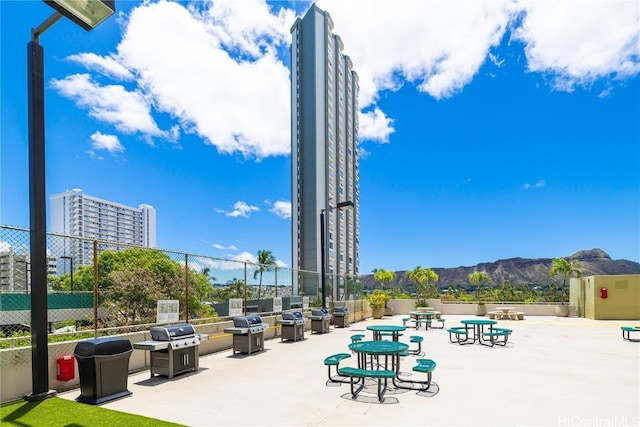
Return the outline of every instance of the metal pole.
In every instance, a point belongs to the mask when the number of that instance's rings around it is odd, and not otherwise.
[[[70,274],[70,287],[72,293],[74,291],[73,280],[73,257],[70,257],[70,269],[71,267]]]
[[[185,253],[185,322],[189,324],[189,277],[188,258],[188,254]]]
[[[244,314],[246,317],[247,313],[247,264],[245,261],[244,266]]]
[[[326,308],[326,288],[325,265],[325,236],[324,213],[325,209],[321,209],[320,218],[320,229],[321,251],[321,288],[322,308]]]
[[[32,289],[31,298],[32,393],[24,397],[29,401],[40,401],[55,395],[55,391],[49,389],[47,322],[47,264],[46,241],[45,158],[44,111],[44,77],[43,48],[35,41],[30,41],[28,45],[28,117],[29,139],[29,183],[30,205],[30,234],[31,280]]]
[[[98,297],[99,297],[98,292],[98,241],[94,239],[93,244],[93,304],[94,326],[94,338],[98,338],[98,306],[99,302]]]

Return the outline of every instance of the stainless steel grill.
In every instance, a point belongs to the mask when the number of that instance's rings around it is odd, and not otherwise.
[[[199,366],[199,346],[201,341],[208,339],[208,335],[196,333],[195,328],[190,324],[179,324],[175,325],[152,327],[150,330],[152,340],[140,342],[133,345],[134,349],[149,350],[150,352],[151,378],[155,375],[162,375],[171,378],[178,374],[190,371],[197,371]]]
[[[276,321],[276,323],[281,325],[281,341],[287,340],[291,341],[304,340],[304,332],[306,324],[306,320],[304,317],[302,312],[298,311],[293,311],[291,312],[286,312],[282,313],[282,319]]]
[[[335,307],[333,312],[334,320],[334,327],[345,327],[349,325],[349,316],[350,312],[347,306],[341,307]]]
[[[264,332],[267,328],[268,324],[262,322],[261,317],[256,315],[248,315],[250,316],[238,317],[233,319],[234,326],[229,328],[225,328],[223,332],[233,334],[233,354],[240,352],[250,354],[255,352],[264,350]]]
[[[319,309],[313,309],[309,318],[311,321],[311,332],[324,333],[330,332],[330,325],[331,315],[326,308],[321,308]]]

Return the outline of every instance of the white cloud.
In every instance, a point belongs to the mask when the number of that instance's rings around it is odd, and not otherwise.
[[[253,211],[260,211],[260,208],[256,206],[252,206],[242,201],[237,201],[233,206],[233,211],[226,211],[222,209],[216,208],[215,211],[229,217],[239,217],[239,216],[247,218],[249,217],[249,213]]]
[[[216,249],[227,250],[231,250],[236,251],[239,249],[234,245],[225,246],[217,243],[216,243],[211,246]]]
[[[330,13],[335,24],[334,32],[340,35],[345,45],[345,53],[351,57],[359,76],[361,89],[360,100],[363,107],[374,103],[380,90],[399,88],[405,80],[415,83],[419,89],[438,99],[451,96],[462,89],[472,79],[486,59],[490,47],[498,45],[510,20],[518,12],[513,1],[505,0],[452,2],[444,1],[403,0],[399,2],[384,0],[369,0],[364,9],[361,2],[350,0],[320,0],[317,5]]]
[[[162,136],[163,132],[158,128],[150,112],[150,105],[143,95],[137,91],[129,92],[123,86],[115,85],[101,86],[93,81],[88,74],[74,74],[60,80],[56,79],[51,79],[51,85],[63,95],[75,100],[78,105],[89,109],[89,114],[93,117],[113,125],[122,132],[129,134],[137,132],[153,136]]]
[[[118,80],[132,81],[134,78],[133,74],[116,58],[111,55],[105,56],[100,56],[93,53],[79,53],[81,54],[71,55],[66,59],[84,66],[88,69],[94,70]]]
[[[544,180],[540,180],[534,184],[525,183],[522,187],[524,189],[530,189],[541,188],[545,186],[545,182]]]
[[[281,218],[286,219],[291,217],[291,202],[281,200],[277,200],[279,201],[274,202],[272,208],[268,211]]]
[[[514,38],[527,44],[525,49],[529,71],[551,73],[556,89],[570,91],[577,85],[587,85],[600,78],[625,78],[633,76],[640,72],[640,8],[636,0],[606,1],[599,0],[550,2],[537,0],[521,2],[526,13],[521,24],[514,33]]]
[[[376,107],[373,111],[369,111],[364,113],[360,113],[359,118],[359,135],[362,139],[375,141],[384,143],[388,142],[389,135],[394,132],[392,125],[393,121],[385,115],[386,114]]]
[[[270,156],[287,155],[290,151],[290,100],[289,63],[281,55],[289,46],[294,13],[279,2],[266,3],[262,0],[213,0],[190,3],[188,7],[171,1],[143,2],[122,19],[123,35],[116,52],[103,57],[90,53],[71,55],[69,60],[112,78],[126,81],[133,86],[129,92],[122,86],[101,85],[86,75],[73,75],[51,83],[63,94],[89,110],[93,117],[113,125],[123,133],[140,133],[147,137],[161,137],[176,141],[182,133],[194,133],[223,153],[238,153],[258,160]],[[636,0],[603,1],[487,0],[466,1],[422,0],[367,0],[365,8],[360,0],[318,0],[318,6],[330,13],[335,24],[334,32],[340,36],[359,76],[360,94],[360,139],[387,142],[394,131],[393,120],[377,103],[381,91],[397,90],[408,82],[437,100],[453,96],[470,83],[483,64],[490,62],[496,67],[509,67],[509,57],[496,50],[510,29],[513,39],[522,43],[529,70],[551,79],[554,89],[570,91],[603,78],[610,87],[599,88],[600,96],[607,96],[616,80],[635,76],[640,72],[639,9]],[[174,119],[173,126],[167,131],[158,129],[152,114],[159,113]]]
[[[95,150],[105,150],[111,153],[117,153],[125,151],[125,149],[120,142],[117,136],[113,135],[105,135],[98,131],[90,136],[92,143],[91,147]]]
[[[223,153],[239,152],[248,157],[261,158],[276,155],[288,154],[290,150],[290,86],[288,68],[275,55],[274,46],[281,44],[288,45],[288,39],[283,33],[290,18],[285,14],[273,16],[263,2],[253,0],[241,2],[216,2],[209,8],[210,3],[193,3],[189,10],[176,3],[165,2],[144,4],[134,9],[130,16],[123,39],[118,47],[118,57],[139,76],[137,81],[153,99],[156,108],[177,118],[185,132],[196,133]],[[224,48],[225,42],[234,50],[234,58]]]

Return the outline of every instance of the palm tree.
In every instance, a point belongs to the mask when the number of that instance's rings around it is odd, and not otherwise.
[[[581,277],[583,265],[580,261],[574,260],[568,261],[563,258],[554,258],[552,261],[552,266],[549,271],[549,275],[552,277],[556,275],[562,275],[563,279],[561,290],[561,305],[564,305],[564,290],[567,282],[574,274],[577,278]]]
[[[485,271],[478,271],[474,270],[473,273],[468,274],[468,279],[471,284],[476,286],[476,299],[479,304],[484,304],[480,299],[480,290],[481,284],[485,282],[489,283],[493,282],[491,276]]]
[[[267,250],[258,250],[257,255],[258,265],[254,273],[253,278],[255,279],[259,274],[258,301],[261,297],[262,277],[264,272],[268,271],[272,271],[276,265],[276,260],[272,252]]]
[[[381,283],[383,290],[386,291],[387,284],[392,281],[396,280],[396,273],[382,269],[375,269],[371,271],[374,273],[374,279]]]
[[[437,289],[430,283],[439,281],[439,276],[430,268],[422,268],[419,264],[416,268],[405,273],[406,277],[417,285],[416,287],[418,296],[417,306],[422,306],[422,304],[426,304],[426,300],[435,293],[437,298]]]

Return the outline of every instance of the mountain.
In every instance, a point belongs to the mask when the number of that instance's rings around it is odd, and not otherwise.
[[[437,285],[441,287],[452,285],[469,286],[467,275],[476,270],[480,271],[484,270],[492,277],[493,283],[500,284],[506,281],[518,285],[545,285],[553,282],[548,273],[552,263],[552,258],[538,258],[534,259],[511,258],[491,262],[481,263],[474,266],[463,266],[455,268],[431,268],[438,274],[439,278]],[[627,260],[614,260],[603,250],[595,248],[590,250],[582,250],[564,258],[568,260],[579,260],[583,265],[583,276],[600,275],[640,274],[640,263]],[[394,286],[409,283],[404,271],[396,271],[397,278],[395,282],[391,282],[389,286]],[[374,281],[373,274],[363,275],[364,286],[368,288],[380,285]]]

